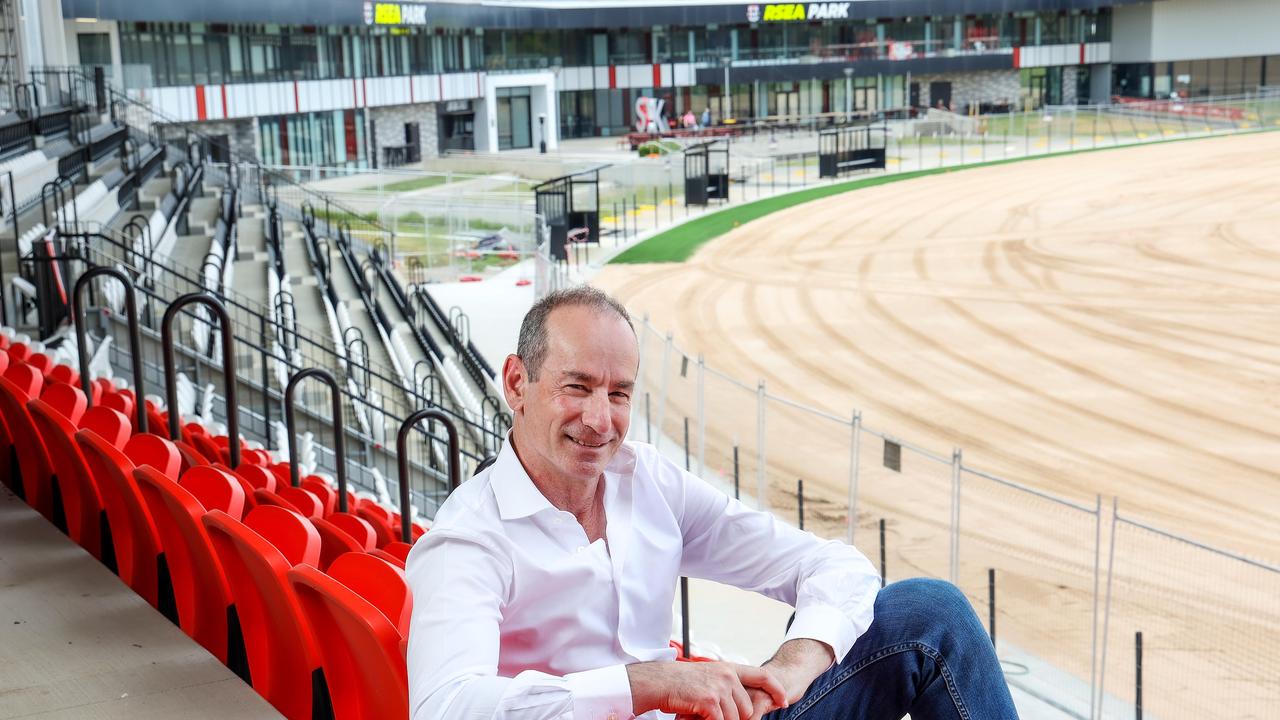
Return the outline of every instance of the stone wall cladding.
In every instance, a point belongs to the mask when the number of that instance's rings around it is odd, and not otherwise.
[[[256,118],[231,120],[202,122],[195,126],[200,132],[211,137],[226,135],[230,143],[232,152],[235,158],[244,161],[256,161],[260,160],[259,149],[258,124]]]
[[[368,109],[370,119],[374,124],[374,142],[378,167],[382,166],[384,160],[382,148],[389,146],[405,145],[404,124],[411,122],[418,122],[421,144],[422,159],[438,157],[439,153],[437,103],[422,103]]]
[[[980,102],[1019,104],[1021,95],[1020,76],[1018,70],[1000,70],[979,72],[938,75],[912,75],[911,82],[920,84],[920,94],[919,101],[922,106],[934,107],[928,86],[932,82],[952,82],[952,110],[962,112],[966,106]]]

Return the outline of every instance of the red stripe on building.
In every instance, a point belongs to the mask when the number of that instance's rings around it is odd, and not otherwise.
[[[195,85],[195,95],[197,119],[202,121],[208,119],[205,94],[203,85]]]
[[[293,91],[295,103],[295,113],[301,113],[299,94],[299,90],[298,81],[294,80],[293,83]]]
[[[230,115],[227,97],[226,85],[221,85],[220,88],[222,104],[223,118],[229,118]]]
[[[608,69],[608,86],[611,90],[617,88],[617,67],[610,65]]]
[[[1081,43],[1079,50],[1079,64],[1086,64],[1086,48],[1084,43]]]
[[[652,79],[654,88],[659,88],[663,86],[661,76],[662,76],[660,64],[655,63],[652,67]]]
[[[1014,47],[1013,50],[1012,60],[1013,68],[1017,69],[1021,67],[1021,60],[1020,55],[1021,47]]]

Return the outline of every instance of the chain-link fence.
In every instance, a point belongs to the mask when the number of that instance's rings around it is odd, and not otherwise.
[[[1075,718],[1122,718],[1141,712],[1160,718],[1280,718],[1280,663],[1270,651],[1280,639],[1280,569],[1199,544],[1114,512],[1105,512],[1101,496],[1088,501],[1060,497],[966,465],[962,449],[939,452],[865,425],[857,411],[844,418],[798,404],[758,382],[754,384],[707,366],[700,358],[681,349],[674,335],[654,329],[647,317],[637,323],[641,358],[631,437],[655,443],[666,456],[744,499],[821,536],[847,539],[868,556],[890,582],[912,577],[942,577],[960,586],[988,626],[1008,677],[1019,698],[1034,698]],[[1144,634],[1145,649],[1140,665],[1134,640],[1137,632]]]

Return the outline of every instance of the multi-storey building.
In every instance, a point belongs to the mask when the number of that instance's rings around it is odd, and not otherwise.
[[[635,123],[635,101],[643,95],[662,99],[664,113],[676,120],[689,111],[714,123],[823,115],[908,114],[923,107],[943,107],[958,112],[1105,102],[1116,96],[1231,94],[1280,81],[1280,3],[1268,0],[855,0],[832,2],[710,2],[702,0],[505,0],[418,3],[353,0],[222,0],[213,3],[164,0],[25,0],[40,9],[44,64],[104,65],[113,80],[175,120],[206,122],[208,133],[227,136],[231,146],[271,164],[378,165],[407,144],[427,155],[453,149],[486,152],[556,145],[559,138],[622,134]]]

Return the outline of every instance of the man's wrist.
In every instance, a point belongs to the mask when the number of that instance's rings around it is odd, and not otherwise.
[[[807,638],[796,638],[783,643],[773,657],[764,664],[779,675],[786,689],[789,701],[793,702],[803,695],[816,678],[831,667],[835,658],[833,649],[825,643]]]

